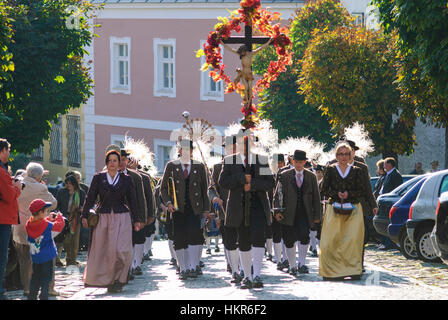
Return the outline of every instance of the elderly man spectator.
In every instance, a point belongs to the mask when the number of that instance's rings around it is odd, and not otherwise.
[[[44,169],[42,165],[38,163],[30,162],[26,168],[26,174],[23,180],[24,187],[18,200],[20,223],[21,224],[13,226],[13,239],[19,261],[20,269],[20,276],[22,284],[24,288],[24,295],[28,295],[30,291],[30,282],[32,274],[32,263],[30,253],[30,248],[25,227],[26,223],[31,216],[31,212],[29,210],[29,206],[32,201],[36,199],[41,199],[52,204],[51,210],[55,209],[57,205],[57,202],[55,198],[48,190],[46,185],[42,183],[42,178],[44,174]]]
[[[0,300],[7,300],[5,289],[1,286],[4,279],[8,257],[8,249],[11,236],[12,225],[18,224],[18,208],[17,199],[20,195],[22,186],[21,182],[17,180],[13,180],[8,172],[8,161],[10,153],[10,145],[6,139],[0,138]]]
[[[424,170],[422,168],[422,163],[420,162],[416,162],[414,170],[409,173],[412,175],[419,175],[424,174]]]

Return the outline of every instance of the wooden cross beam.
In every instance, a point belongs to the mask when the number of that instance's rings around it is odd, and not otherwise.
[[[227,44],[245,44],[250,52],[253,48],[253,44],[263,44],[269,41],[270,37],[253,37],[252,34],[252,26],[246,24],[245,29],[245,35],[244,37],[240,36],[229,37],[228,39],[222,41]]]

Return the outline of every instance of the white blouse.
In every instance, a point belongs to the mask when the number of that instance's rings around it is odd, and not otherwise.
[[[348,166],[345,172],[346,173],[342,173],[341,168],[340,170],[339,164],[336,164],[336,167],[340,176],[344,179],[347,177],[349,173],[352,166],[353,165],[348,164]]]

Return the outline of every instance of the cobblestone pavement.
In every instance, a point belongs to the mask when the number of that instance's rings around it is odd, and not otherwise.
[[[360,281],[325,282],[318,275],[318,258],[307,257],[310,273],[296,277],[291,276],[284,272],[277,271],[274,263],[264,260],[262,274],[264,289],[242,290],[230,283],[231,278],[229,273],[225,271],[226,264],[223,252],[206,255],[204,250],[203,260],[205,264],[203,275],[194,280],[181,281],[177,279],[174,268],[169,265],[169,253],[167,241],[155,241],[153,245],[153,259],[143,264],[143,275],[128,283],[121,294],[108,294],[105,288],[84,288],[82,281],[82,273],[85,266],[86,252],[81,252],[79,257],[80,267],[56,268],[56,290],[61,294],[50,299],[65,300],[127,300],[131,299],[140,300],[300,300],[333,300],[337,299],[370,300],[432,300],[448,298],[448,266],[441,264],[430,264],[415,260],[407,260],[397,251],[379,251],[372,245],[367,246],[365,260],[366,272]],[[9,298],[17,300],[25,299],[22,295],[22,291],[8,292]]]

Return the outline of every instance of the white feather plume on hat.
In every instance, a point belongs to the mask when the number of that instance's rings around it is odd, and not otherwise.
[[[123,144],[126,151],[130,153],[130,157],[134,159],[138,162],[140,166],[148,168],[148,172],[151,176],[155,176],[158,172],[157,168],[154,163],[154,153],[151,152],[149,148],[146,144],[143,139],[139,140],[136,140],[126,135]]]
[[[278,146],[278,130],[273,128],[271,121],[263,119],[259,121],[259,122],[252,131],[257,141],[254,142],[255,148],[254,152],[266,155],[270,154],[273,149]]]
[[[344,129],[344,135],[346,140],[350,140],[354,142],[359,149],[356,154],[362,157],[366,157],[368,153],[375,151],[373,140],[369,137],[369,133],[365,130],[365,126],[356,122],[351,126]]]

